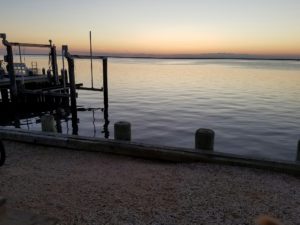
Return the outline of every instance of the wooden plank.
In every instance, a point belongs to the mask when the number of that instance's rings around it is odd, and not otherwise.
[[[9,42],[9,45],[14,46],[30,47],[46,48],[51,48],[51,45],[47,44],[41,44],[25,43],[13,42]]]

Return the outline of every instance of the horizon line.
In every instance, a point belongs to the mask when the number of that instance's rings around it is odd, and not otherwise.
[[[93,53],[94,56],[98,56],[110,58],[126,58],[131,59],[129,58],[136,59],[201,59],[205,60],[205,59],[209,60],[214,59],[219,60],[223,59],[234,60],[277,60],[277,61],[281,60],[300,61],[300,55],[291,56],[287,55],[269,55],[247,54],[224,53],[216,53],[194,54],[157,54],[135,53],[131,54],[127,53]],[[21,55],[34,56],[46,56],[49,54],[43,53],[26,53]],[[74,52],[77,53],[71,55],[87,55],[82,52]],[[58,53],[57,56],[62,56],[61,53]],[[19,55],[20,54],[14,54]]]

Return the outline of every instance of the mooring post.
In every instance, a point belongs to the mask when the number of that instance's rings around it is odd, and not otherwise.
[[[121,121],[114,124],[114,136],[115,140],[130,141],[131,141],[131,124],[129,122],[123,121]]]
[[[297,156],[296,161],[299,161],[300,163],[300,140],[298,141],[297,152]]]
[[[208,150],[212,151],[214,148],[214,140],[215,134],[213,130],[209,129],[200,128],[202,129],[198,129],[195,134],[195,148],[201,150]]]

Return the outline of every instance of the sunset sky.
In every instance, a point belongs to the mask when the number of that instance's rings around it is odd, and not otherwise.
[[[287,55],[300,56],[300,0],[294,0],[163,0],[71,0],[28,0],[24,1],[14,0],[6,1],[0,0],[0,32],[6,32],[10,41],[46,43],[51,38],[57,46],[68,44],[72,51],[88,52],[88,32],[92,29],[93,37],[94,51],[104,53],[181,54],[226,53],[274,55]]]

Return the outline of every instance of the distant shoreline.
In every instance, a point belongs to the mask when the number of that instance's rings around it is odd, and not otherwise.
[[[102,54],[97,55],[109,58],[124,59],[147,59],[176,60],[237,60],[258,61],[300,61],[300,58],[288,58],[258,57],[250,57],[252,56],[246,57],[237,57],[223,56],[225,57],[219,56],[213,56],[209,57],[203,56],[193,56],[195,57],[189,56],[186,57],[182,56],[144,56],[132,55],[134,56],[126,55],[118,55]],[[22,56],[48,56],[48,54],[22,54]],[[59,54],[56,56],[60,57],[63,55]],[[14,55],[19,56],[19,53]],[[2,57],[3,55],[4,54],[0,54]],[[73,54],[76,55],[78,54]],[[98,54],[93,54],[96,55]]]
[[[257,61],[300,61],[300,58],[282,58],[262,57],[213,57],[196,57],[198,56],[192,57],[179,57],[173,56],[175,57],[165,56],[128,56],[103,54],[99,54],[99,56],[108,57],[106,58],[126,59],[157,59],[176,60],[238,60]],[[22,54],[25,56],[48,56],[48,54]],[[60,53],[56,56],[61,57]],[[15,55],[19,56],[19,53]]]

